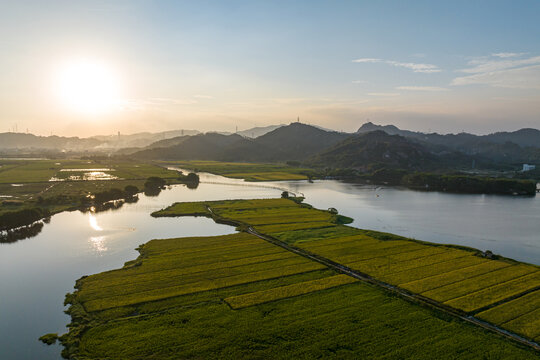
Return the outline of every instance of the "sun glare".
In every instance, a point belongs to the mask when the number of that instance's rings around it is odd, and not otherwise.
[[[110,111],[119,106],[119,83],[116,75],[108,66],[101,62],[89,60],[80,60],[65,64],[60,68],[55,77],[56,94],[63,105],[73,111],[92,114]]]

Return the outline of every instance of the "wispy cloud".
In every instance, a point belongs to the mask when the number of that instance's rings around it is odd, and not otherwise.
[[[437,73],[442,71],[438,66],[431,64],[420,63],[402,62],[391,60],[386,60],[375,58],[361,58],[352,60],[352,62],[357,63],[382,63],[390,65],[395,67],[399,67],[406,68],[418,73]]]
[[[458,77],[452,80],[451,85],[466,85],[481,84],[496,87],[522,89],[540,89],[540,65],[536,65],[502,70],[496,71],[484,72],[462,77]]]
[[[431,64],[413,63],[406,63],[394,61],[386,61],[386,63],[397,67],[402,67],[407,68],[413,70],[413,72],[424,73],[434,73],[441,72],[441,68],[440,70],[436,65]]]
[[[198,94],[193,96],[194,98],[205,99],[214,99],[214,97],[209,95],[204,95]]]
[[[498,52],[500,53],[496,53],[490,54],[494,57],[505,58],[509,58],[522,56],[526,54],[527,53],[523,53],[505,52]]]
[[[372,92],[374,93],[369,93],[366,95],[373,96],[378,96],[387,97],[398,96],[401,94],[399,93],[378,92]]]
[[[352,62],[357,63],[377,63],[384,62],[384,60],[375,58],[361,58],[353,60],[352,61]]]
[[[396,87],[397,90],[416,91],[436,92],[446,91],[450,90],[448,89],[443,87],[429,86],[400,86]]]
[[[481,57],[470,60],[468,64],[470,67],[458,70],[458,72],[472,75],[457,77],[452,80],[451,85],[461,85],[482,84],[497,87],[531,89],[540,89],[540,56],[534,56],[522,59],[513,59],[523,54],[511,53],[501,53],[499,54],[492,54],[491,57]]]
[[[364,80],[353,80],[352,83],[355,84],[365,84],[369,82],[365,80]]]
[[[489,57],[484,57],[472,59],[468,64],[471,67],[458,70],[458,72],[469,73],[473,74],[478,73],[482,73],[502,70],[520,67],[529,65],[540,64],[540,56],[536,56],[523,59],[507,59],[501,60],[501,58],[494,59]]]

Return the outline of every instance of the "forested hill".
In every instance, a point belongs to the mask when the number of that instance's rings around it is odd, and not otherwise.
[[[440,135],[436,133],[425,133],[402,130],[392,125],[381,126],[368,122],[361,126],[357,132],[359,134],[363,134],[374,131],[380,130],[392,135],[400,135],[408,139],[423,145],[431,151],[436,152],[447,150],[457,151],[465,154],[488,160],[493,163],[497,163],[503,165],[516,165],[522,163],[540,163],[540,131],[535,129],[523,129],[512,132],[499,132],[487,135],[477,135],[465,133]]]
[[[161,147],[157,144],[152,144],[149,149],[144,150],[134,153],[133,157],[148,159],[187,160],[253,161],[275,161],[304,160],[347,138],[350,134],[327,131],[308,125],[297,123],[293,123],[289,125],[280,127],[255,139],[246,138],[236,134],[230,135],[223,135],[215,133],[210,133],[177,139],[171,139]],[[172,146],[166,146],[175,142]]]
[[[423,134],[399,129],[394,126],[380,126],[369,123],[363,125],[359,132],[354,134],[329,131],[313,126],[300,123],[293,123],[276,129],[254,139],[235,134],[229,135],[210,133],[179,137],[154,143],[145,149],[132,154],[135,158],[158,160],[207,160],[226,161],[275,162],[298,161],[306,165],[316,167],[370,169],[382,167],[409,170],[461,170],[475,168],[502,169],[519,169],[522,163],[540,163],[540,148],[528,146],[523,147],[515,143],[507,141],[503,143],[485,140],[489,138],[511,136],[522,139],[523,144],[528,134],[534,138],[535,130],[525,130],[503,135],[499,133],[483,137],[464,133],[455,135]]]
[[[96,147],[101,144],[101,141],[91,138],[66,137],[54,136],[38,136],[31,134],[23,133],[8,132],[4,133],[0,133],[0,149],[29,149],[27,148],[38,149],[55,150],[74,149],[78,150]]]
[[[471,165],[471,159],[467,156],[456,152],[448,151],[440,153],[434,153],[420,144],[411,141],[400,135],[390,135],[380,130],[353,136],[312,157],[308,162],[313,166],[324,166],[334,168],[351,168],[368,170],[382,167],[400,169],[427,170],[462,167]]]
[[[370,122],[366,122],[356,132],[360,134],[374,131],[381,130],[391,135],[400,135],[408,138],[412,138],[434,144],[443,145],[451,147],[461,147],[466,146],[470,147],[482,143],[492,143],[503,144],[509,142],[513,143],[521,147],[540,147],[540,130],[529,128],[525,128],[511,132],[498,132],[486,135],[476,135],[464,132],[457,134],[448,134],[444,135],[436,133],[429,133],[417,132],[400,129],[393,125],[377,125]]]

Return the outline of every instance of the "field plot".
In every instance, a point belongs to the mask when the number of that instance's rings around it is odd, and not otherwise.
[[[317,270],[324,268],[321,264],[313,262],[272,245],[252,235],[246,234],[235,234],[216,238],[192,238],[169,240],[154,240],[148,243],[141,249],[142,257],[160,254],[159,262],[150,261],[141,261],[140,265],[102,274],[93,279],[86,279],[81,282],[78,297],[88,311],[97,311],[116,307],[129,305],[226,287]],[[250,261],[253,256],[257,257],[254,261]]]
[[[70,176],[80,176],[85,173],[100,172],[121,179],[145,179],[151,176],[157,176],[165,178],[176,178],[178,173],[152,164],[116,161],[110,161],[56,159],[57,160],[0,160],[0,183],[31,183],[48,182],[55,179],[61,181],[69,179]]]
[[[507,259],[494,260],[483,257],[481,252],[471,249],[420,242],[396,236],[357,229],[348,226],[338,225],[336,215],[285,199],[270,199],[266,200],[206,202],[204,206],[216,216],[250,226],[281,241],[346,266],[386,283],[397,286],[467,313],[474,314],[520,297],[540,287],[540,267],[532,265],[523,264]],[[525,317],[512,323],[502,324],[503,327],[533,339],[531,330],[523,331],[537,325],[536,313],[531,317]],[[177,208],[179,216],[183,209],[194,207],[192,203],[174,205],[162,212],[172,216]]]
[[[237,309],[255,305],[267,302],[296,296],[330,288],[358,281],[354,278],[343,274],[321,279],[308,281],[262,291],[230,297],[224,299],[233,309]]]
[[[494,307],[478,314],[478,317],[498,325],[501,325],[520,317],[525,314],[531,313],[540,308],[540,290],[538,290],[516,299]]]
[[[67,296],[72,322],[69,333],[61,337],[65,356],[84,359],[147,359],[209,358],[231,359],[334,358],[357,359],[360,353],[363,358],[453,359],[464,352],[472,358],[534,359],[536,354],[472,325],[421,307],[390,295],[374,286],[368,285],[246,233],[222,236],[153,240],[139,248],[141,256],[120,269],[80,278],[77,283],[77,291]]]
[[[127,161],[66,159],[54,159],[52,160],[0,160],[0,215],[26,208],[38,208],[45,209],[52,214],[66,210],[76,208],[81,205],[81,199],[90,194],[95,194],[109,191],[113,189],[123,190],[128,184],[142,190],[147,177],[156,176],[166,179],[167,183],[178,183],[178,172],[165,169],[153,164]]]
[[[164,163],[195,171],[207,172],[233,178],[245,179],[247,181],[270,181],[293,180],[306,180],[313,171],[309,169],[289,166],[285,164],[272,164],[250,163],[223,162],[213,161],[176,161],[174,162],[164,162]]]

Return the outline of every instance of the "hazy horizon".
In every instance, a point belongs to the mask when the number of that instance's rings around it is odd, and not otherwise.
[[[202,134],[207,133],[215,133],[232,134],[236,133],[236,128],[230,130],[228,129],[221,129],[201,130],[194,128],[187,129],[177,128],[173,128],[156,131],[141,131],[120,133],[121,136],[128,136],[146,133],[153,134],[180,131],[197,131]],[[17,128],[17,131],[10,130],[5,132],[0,132],[0,134],[6,133],[27,134],[46,137],[50,136],[69,137],[87,138],[96,137],[104,137],[109,136],[113,137],[118,136],[119,131],[108,133],[103,133],[88,135],[61,135],[53,132],[48,134],[37,134],[29,131],[27,132]],[[531,129],[540,130],[537,128],[522,128],[510,130],[500,130],[494,129],[493,131],[481,133],[477,132],[458,131],[454,132],[440,132],[433,129],[414,129],[404,128],[397,126],[401,130],[406,130],[424,133],[437,133],[442,135],[453,134],[458,134],[463,132],[479,136],[502,132],[511,132],[526,129]],[[341,129],[336,129],[303,122],[302,124],[318,127],[324,130],[348,133],[355,133],[361,126],[367,122],[371,122],[378,126],[396,125],[392,123],[384,124],[375,123],[367,118],[367,121],[362,123],[354,129],[349,131]],[[286,126],[296,122],[297,121],[292,121],[289,123],[271,124],[251,127],[249,128],[238,128],[238,132],[247,131],[257,127]]]
[[[180,129],[231,131],[292,122],[299,116],[302,122],[339,131],[354,132],[366,121],[415,131],[447,133],[467,132],[480,134],[540,127],[540,3],[533,1],[520,2],[492,1],[437,3],[422,1],[405,4],[397,1],[361,2],[299,1],[237,1],[229,2],[145,1],[87,2],[55,1],[44,7],[37,0],[4,4],[0,19],[3,49],[0,61],[3,75],[0,84],[0,133],[17,129],[44,136],[51,135],[85,137],[120,133],[157,132]]]

